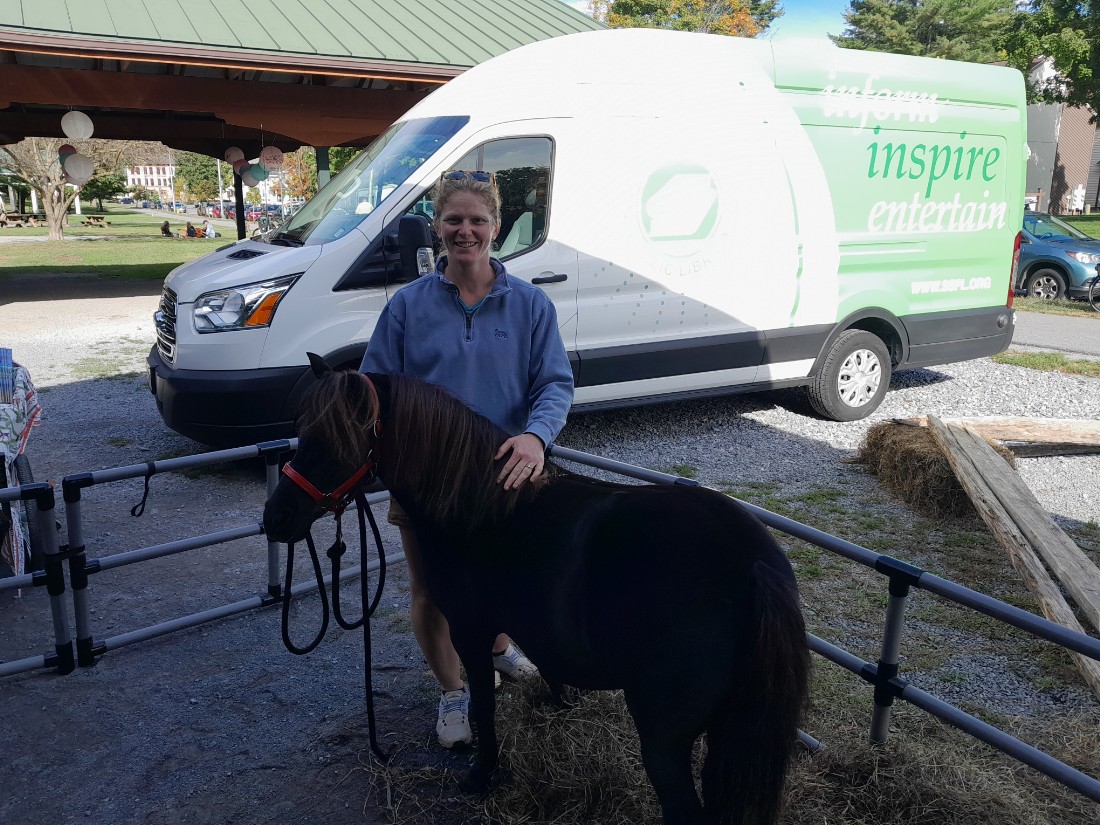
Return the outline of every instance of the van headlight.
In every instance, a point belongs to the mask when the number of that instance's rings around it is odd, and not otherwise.
[[[298,278],[298,274],[254,284],[210,292],[199,296],[194,305],[193,312],[196,330],[200,333],[209,333],[240,329],[265,327],[270,325],[278,305],[283,297]]]
[[[1094,265],[1100,263],[1100,254],[1085,252],[1069,252],[1068,254],[1082,264]]]

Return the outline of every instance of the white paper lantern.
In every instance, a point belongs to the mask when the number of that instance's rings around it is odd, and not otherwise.
[[[79,153],[74,153],[66,157],[63,161],[63,167],[65,172],[72,177],[76,179],[81,179],[85,182],[91,178],[94,173],[94,161],[86,156]]]
[[[261,149],[259,156],[260,163],[266,170],[274,170],[279,169],[283,166],[284,160],[283,152],[275,146],[266,146]]]
[[[240,176],[242,181],[246,186],[255,187],[258,185],[258,181],[252,176],[250,169],[246,168],[242,172]]]
[[[64,133],[68,138],[75,140],[86,140],[92,136],[94,129],[93,123],[89,117],[82,112],[73,110],[67,113],[61,118],[61,126]]]
[[[238,147],[234,146],[227,149],[224,154],[224,160],[231,164],[238,160],[243,160],[245,157],[243,150]]]

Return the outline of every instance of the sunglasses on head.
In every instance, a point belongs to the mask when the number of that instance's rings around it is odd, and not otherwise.
[[[458,180],[469,179],[481,182],[491,182],[493,179],[493,174],[489,172],[478,171],[452,170],[443,173],[441,177],[445,180]]]

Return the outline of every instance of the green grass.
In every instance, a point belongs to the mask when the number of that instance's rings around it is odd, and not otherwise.
[[[675,464],[662,471],[682,478],[691,479],[697,478],[698,468],[693,465],[687,464]]]
[[[1064,354],[1052,352],[1026,353],[1011,350],[991,357],[993,361],[1006,364],[1026,367],[1042,371],[1049,371],[1093,377],[1100,377],[1100,361],[1067,359]]]
[[[105,213],[94,213],[86,208],[85,214],[104,214],[112,225],[103,229],[79,226],[80,216],[69,215],[64,242],[11,243],[0,244],[0,279],[50,273],[87,274],[138,280],[160,280],[179,265],[208,253],[233,240],[226,237],[207,239],[162,237],[159,230],[163,219],[131,211],[110,203]],[[48,229],[42,228],[0,229],[0,237],[48,237]],[[169,222],[174,232],[185,227],[185,216]],[[91,237],[97,240],[78,240]]]
[[[1080,317],[1086,317],[1091,319],[1100,320],[1100,313],[1092,309],[1086,302],[1067,299],[1054,300],[1054,301],[1030,297],[1018,296],[1014,299],[1013,306],[1017,311]]]

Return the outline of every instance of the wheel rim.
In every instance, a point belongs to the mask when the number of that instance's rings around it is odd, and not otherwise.
[[[1034,296],[1043,300],[1054,300],[1057,296],[1059,290],[1059,286],[1056,280],[1051,276],[1042,276],[1034,279],[1030,291]]]
[[[867,349],[860,349],[851,353],[842,364],[839,372],[837,387],[839,398],[849,407],[860,407],[870,402],[879,390],[881,379],[881,365],[875,353]]]

